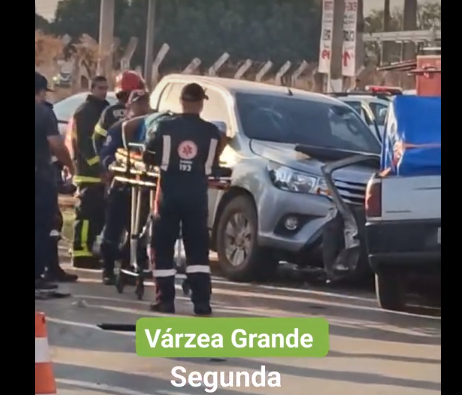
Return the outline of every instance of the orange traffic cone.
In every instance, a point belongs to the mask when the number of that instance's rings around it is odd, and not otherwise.
[[[55,379],[53,370],[49,348],[48,339],[45,316],[43,313],[35,313],[35,395],[56,395],[57,391]]]

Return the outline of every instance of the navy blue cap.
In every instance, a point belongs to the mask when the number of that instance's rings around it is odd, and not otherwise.
[[[50,92],[52,92],[51,88],[50,90],[49,88],[48,81],[46,77],[36,71],[35,74],[35,92],[43,91],[44,90]]]
[[[186,102],[197,102],[205,100],[209,100],[203,87],[196,83],[190,83],[185,86],[182,90],[181,95],[181,100],[185,101]]]

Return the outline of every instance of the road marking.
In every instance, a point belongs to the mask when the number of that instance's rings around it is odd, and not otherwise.
[[[165,390],[157,390],[153,393],[147,394],[149,393],[141,392],[122,387],[115,386],[103,384],[97,384],[78,380],[62,379],[57,378],[56,381],[58,384],[62,384],[92,390],[103,391],[111,394],[112,395],[116,395],[115,392],[119,395],[191,395],[190,393]]]
[[[234,283],[224,279],[222,277],[212,276],[212,284],[225,285],[238,288],[252,288],[256,290],[262,290],[286,292],[297,294],[319,296],[345,299],[350,300],[368,302],[373,302],[375,301],[374,297],[359,296],[330,292],[300,289],[285,287],[274,286],[258,284],[238,283]],[[100,273],[100,271],[91,269],[78,269],[78,272],[95,274],[96,273]],[[176,279],[182,280],[187,277],[183,274],[177,274]],[[147,285],[155,285],[151,282],[146,282]],[[100,283],[100,279],[94,282]]]
[[[387,315],[423,318],[434,321],[441,321],[441,317],[407,312],[393,312],[385,311],[378,307],[370,306],[364,306],[353,304],[343,303],[355,300],[365,300],[370,302],[370,300],[361,298],[350,297],[339,294],[332,294],[315,291],[307,291],[302,293],[312,297],[317,295],[330,297],[331,296],[335,297],[338,301],[332,300],[306,299],[299,296],[282,295],[267,293],[259,293],[252,289],[242,290],[237,290],[230,288],[220,288],[218,287],[213,290],[216,295],[227,296],[240,296],[246,298],[258,298],[267,300],[287,302],[298,302],[310,304],[315,304],[321,308],[327,307],[334,308],[338,307],[343,308],[349,308],[357,310],[378,312]],[[100,279],[87,278],[79,280],[79,284],[85,284],[100,283]],[[182,291],[182,286],[176,283],[175,287],[177,291]],[[146,286],[154,287],[154,283],[149,282],[145,282]],[[274,290],[284,290],[284,288],[273,287]],[[256,290],[258,291],[258,286],[256,286]],[[160,316],[159,313],[154,316]]]
[[[231,297],[239,296],[245,298],[257,298],[267,300],[283,302],[299,302],[309,304],[314,304],[321,306],[349,308],[366,311],[370,311],[383,312],[383,310],[377,307],[362,306],[353,304],[342,303],[343,296],[337,296],[338,301],[334,301],[314,299],[306,299],[300,296],[282,295],[276,294],[255,292],[255,290],[251,289],[238,290],[230,288],[223,288],[217,287],[212,290],[215,295],[226,296],[233,296]],[[86,279],[81,279],[80,283],[100,283],[99,279],[84,278]],[[182,291],[182,286],[176,283],[175,287],[177,291]],[[145,285],[152,287],[156,285],[151,282],[146,282]],[[320,295],[324,295],[321,292]],[[348,300],[347,302],[352,300]]]

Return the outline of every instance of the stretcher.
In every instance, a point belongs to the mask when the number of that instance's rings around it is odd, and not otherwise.
[[[130,229],[130,264],[128,269],[121,267],[117,275],[116,288],[122,294],[130,276],[136,278],[135,294],[139,300],[143,300],[145,289],[144,280],[152,275],[154,269],[152,263],[139,262],[138,249],[139,242],[142,240],[149,241],[151,224],[157,213],[157,203],[159,195],[158,185],[159,173],[158,169],[145,163],[143,157],[144,146],[137,144],[130,144],[129,149],[119,149],[116,154],[116,161],[111,165],[110,170],[114,176],[114,181],[129,186],[131,190]],[[221,167],[213,170],[209,180],[209,189],[227,190],[231,184],[231,169]],[[149,218],[142,218],[142,195],[149,190]],[[182,285],[185,293],[189,293],[187,280]],[[176,264],[185,264],[178,262],[184,260],[178,259]]]

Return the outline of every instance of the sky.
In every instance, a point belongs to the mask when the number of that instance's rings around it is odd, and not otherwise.
[[[35,0],[35,3],[38,13],[47,19],[52,19],[56,8],[56,6],[59,0]],[[383,9],[383,0],[364,0],[365,12],[367,16],[370,12],[375,9]],[[404,0],[392,0],[392,7],[403,7],[404,3]],[[419,2],[424,3],[427,1],[425,0],[419,0]],[[441,0],[438,1],[441,2]]]

